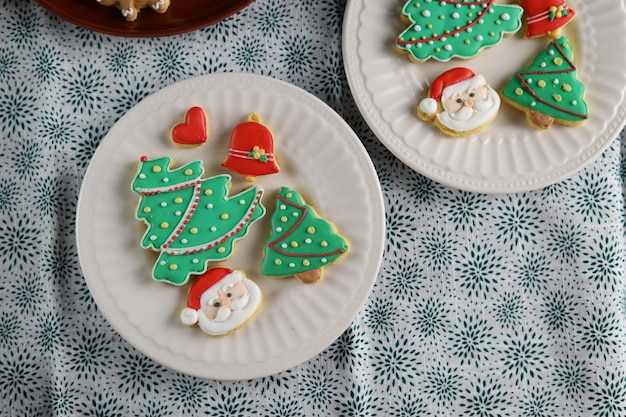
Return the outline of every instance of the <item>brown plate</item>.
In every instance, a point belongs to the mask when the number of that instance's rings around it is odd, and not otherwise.
[[[94,0],[35,0],[41,5],[52,13],[72,23],[95,31],[112,35],[131,37],[144,37],[172,35],[192,31],[219,21],[231,15],[249,5],[254,0],[172,0],[167,12],[160,14],[155,12],[149,8],[142,9],[135,21],[131,22],[126,21],[117,7],[106,7],[99,4]]]

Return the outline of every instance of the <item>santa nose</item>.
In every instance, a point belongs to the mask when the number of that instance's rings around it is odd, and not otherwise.
[[[221,306],[224,307],[230,307],[231,303],[231,299],[230,298],[226,298],[221,301]]]
[[[473,108],[474,102],[474,101],[470,99],[466,99],[465,101],[464,99],[463,105],[467,107]]]

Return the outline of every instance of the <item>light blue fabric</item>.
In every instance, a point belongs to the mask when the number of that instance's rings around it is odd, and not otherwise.
[[[347,86],[341,55],[341,26],[345,0],[257,1],[234,16],[212,26],[191,33],[164,38],[130,39],[97,34],[60,20],[33,2],[5,0],[0,10],[0,232],[0,414],[8,416],[304,416],[610,416],[626,415],[625,173],[626,137],[624,133],[592,164],[565,181],[531,193],[489,196],[449,189],[419,175],[393,157],[375,137],[360,116]],[[121,116],[144,97],[176,81],[195,75],[225,71],[240,71],[266,75],[290,82],[320,97],[348,121],[369,151],[382,182],[387,212],[387,241],[382,268],[369,300],[347,331],[321,354],[295,368],[273,376],[252,381],[220,382],[182,375],[153,362],[119,337],[99,312],[82,277],[75,244],[75,213],[80,184],[87,166],[102,137]]]

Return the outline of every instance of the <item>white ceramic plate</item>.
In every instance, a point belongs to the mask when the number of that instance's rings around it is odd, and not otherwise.
[[[80,261],[87,284],[98,306],[112,325],[127,341],[153,359],[180,372],[213,379],[249,379],[268,375],[291,368],[319,353],[337,338],[350,324],[368,297],[379,270],[384,245],[384,207],[379,183],[371,161],[356,135],[340,117],[321,101],[300,89],[275,79],[245,74],[216,74],[186,80],[165,88],[143,100],[120,119],[103,140],[88,169],[81,189],[77,218],[77,238]],[[195,159],[203,159],[207,176],[230,172],[220,166],[227,153],[230,131],[252,112],[260,113],[263,123],[273,131],[281,173],[257,178],[256,182],[265,189],[264,204],[271,210],[279,186],[285,185],[295,188],[351,242],[350,252],[341,261],[326,268],[322,281],[307,286],[296,279],[270,279],[260,275],[261,248],[269,230],[269,214],[250,227],[248,236],[237,243],[235,256],[220,264],[243,271],[261,287],[265,299],[261,310],[247,326],[226,337],[214,338],[204,335],[200,329],[184,327],[179,321],[179,314],[185,303],[188,286],[178,287],[152,280],[150,274],[156,255],[139,247],[145,225],[134,218],[139,197],[129,189],[141,156],[155,157],[170,155],[177,166]],[[169,138],[170,128],[183,120],[185,111],[192,106],[202,106],[210,121],[210,139],[200,147],[184,149],[173,146]],[[233,174],[231,195],[250,185]]]
[[[499,89],[509,80],[515,71],[527,65],[536,53],[544,49],[549,41],[545,38],[525,40],[520,33],[505,39],[498,45],[482,51],[476,58],[469,60],[452,60],[448,63],[428,62],[416,65],[394,50],[395,38],[406,28],[399,19],[404,0],[383,1],[377,0],[349,0],[344,20],[343,37],[343,54],[348,80],[356,102],[367,123],[383,144],[405,163],[421,174],[451,187],[486,193],[510,193],[540,188],[567,178],[593,160],[616,138],[626,122],[626,12],[623,1],[609,0],[568,0],[569,4],[578,14],[562,31],[574,45],[579,78],[586,86],[586,99],[591,116],[582,126],[574,128],[554,125],[545,131],[538,131],[529,126],[523,113],[503,104],[496,119],[485,131],[463,139],[456,139],[445,136],[431,123],[422,122],[415,114],[416,106],[427,93],[430,83],[439,73],[456,66],[464,66],[485,77],[492,87]],[[517,2],[501,0],[503,4]]]

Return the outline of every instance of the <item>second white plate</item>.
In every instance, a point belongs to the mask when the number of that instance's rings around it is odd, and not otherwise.
[[[404,0],[385,1],[375,0],[349,0],[344,19],[343,38],[343,53],[348,80],[356,102],[367,123],[384,145],[405,163],[421,174],[451,187],[483,193],[509,193],[541,188],[568,177],[595,159],[616,138],[626,122],[626,27],[626,12],[622,1],[598,0],[591,1],[571,0],[567,3],[577,11],[577,16],[563,31],[573,43],[579,79],[586,85],[586,98],[591,116],[582,126],[574,128],[554,125],[545,131],[535,130],[527,124],[523,113],[503,104],[495,121],[483,132],[461,139],[448,138],[432,125],[417,118],[414,110],[428,90],[429,83],[440,73],[455,66],[465,66],[484,76],[494,88],[499,89],[509,80],[515,71],[527,65],[535,54],[547,47],[548,39],[523,39],[520,33],[503,40],[501,44],[485,50],[472,60],[453,60],[447,63],[431,62],[416,64],[394,50],[394,41],[405,27],[399,19]]]
[[[349,326],[368,296],[378,273],[384,244],[384,210],[381,189],[371,161],[356,135],[340,117],[321,101],[294,86],[269,78],[243,74],[214,74],[179,82],[146,98],[120,119],[103,140],[88,169],[82,186],[77,213],[77,238],[80,261],[87,284],[99,308],[117,331],[138,350],[169,367],[188,374],[215,379],[248,379],[265,376],[291,368],[319,353],[331,343]],[[220,166],[228,151],[230,130],[256,111],[274,134],[281,173],[257,178],[257,183],[265,189],[264,205],[271,211],[276,193],[282,184],[296,189],[350,241],[350,252],[343,260],[326,268],[322,281],[307,286],[294,278],[272,279],[261,276],[260,267],[263,243],[269,232],[269,214],[250,228],[248,236],[237,243],[235,256],[220,264],[243,271],[261,287],[265,302],[259,313],[247,326],[226,337],[211,338],[198,329],[185,327],[179,321],[179,313],[185,304],[188,286],[178,287],[154,281],[150,275],[156,254],[140,248],[140,240],[146,226],[133,218],[139,197],[129,189],[140,157],[172,156],[176,167],[195,159],[203,159],[207,176],[230,172]],[[183,149],[173,146],[169,138],[170,127],[182,121],[186,110],[193,106],[201,106],[209,117],[211,134],[208,142],[197,148]],[[250,185],[233,174],[231,195]]]

